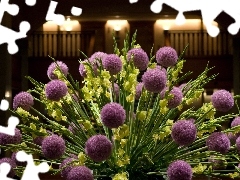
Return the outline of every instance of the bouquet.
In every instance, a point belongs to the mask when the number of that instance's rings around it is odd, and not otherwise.
[[[26,164],[17,161],[16,152],[23,151],[29,154],[33,154],[35,163],[48,162],[52,175],[60,173],[65,180],[76,180],[111,179],[115,180],[150,179],[189,180],[200,174],[207,176],[218,176],[235,178],[240,177],[239,164],[240,140],[239,134],[240,126],[239,112],[227,114],[235,106],[239,110],[237,104],[238,95],[233,96],[228,90],[221,89],[212,94],[210,103],[205,103],[199,108],[193,106],[193,102],[199,99],[204,91],[204,86],[217,75],[207,75],[212,68],[207,66],[203,72],[195,79],[185,82],[191,72],[183,73],[182,71],[185,60],[183,56],[186,49],[179,56],[172,47],[161,47],[154,56],[152,50],[149,56],[136,41],[136,32],[131,38],[127,34],[123,49],[119,50],[114,40],[114,54],[107,54],[103,52],[96,52],[91,56],[79,61],[79,73],[84,79],[82,83],[74,80],[68,71],[68,67],[64,62],[53,60],[47,71],[49,82],[44,84],[30,77],[27,77],[35,87],[25,92],[20,92],[14,97],[12,113],[20,119],[21,123],[16,127],[14,136],[0,134],[0,147],[12,153],[11,157],[1,158],[0,163],[7,162],[12,166],[8,176],[21,175]],[[221,124],[233,119],[230,127],[220,131]],[[217,117],[216,111],[225,112],[225,115]],[[33,105],[40,104],[38,108]]]

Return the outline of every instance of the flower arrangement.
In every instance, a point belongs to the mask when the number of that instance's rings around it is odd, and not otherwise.
[[[36,155],[35,162],[47,161],[51,166],[52,174],[60,173],[65,180],[81,180],[106,179],[111,178],[115,180],[162,178],[170,180],[190,180],[196,175],[240,177],[239,165],[240,139],[240,117],[239,112],[216,117],[216,111],[226,112],[236,106],[238,97],[225,90],[219,90],[211,95],[211,103],[205,103],[199,108],[192,107],[192,103],[200,97],[204,90],[204,86],[217,75],[207,76],[211,68],[207,67],[197,78],[181,85],[190,73],[183,74],[182,70],[185,60],[183,59],[184,51],[179,57],[173,47],[162,47],[153,55],[147,55],[140,45],[136,45],[136,32],[130,40],[128,34],[124,42],[124,48],[120,51],[115,42],[113,55],[102,52],[96,52],[91,57],[79,62],[79,73],[84,78],[82,88],[80,83],[73,80],[66,64],[60,61],[54,61],[48,68],[47,75],[50,79],[48,83],[44,84],[28,77],[35,87],[25,92],[21,92],[14,97],[12,113],[21,119],[21,124],[17,126],[15,136],[0,134],[0,147],[13,153],[11,158],[5,157],[0,162],[9,162],[12,168],[8,176],[22,173],[25,165],[16,160],[16,152],[21,150]],[[222,131],[218,129],[222,123],[234,119],[230,127]],[[43,108],[35,109],[34,102],[40,103]],[[144,72],[138,83],[140,72]]]

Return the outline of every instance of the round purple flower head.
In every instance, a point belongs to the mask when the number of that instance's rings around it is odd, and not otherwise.
[[[20,143],[22,139],[22,135],[19,129],[15,128],[15,135],[13,136],[3,133],[0,133],[0,145],[14,144],[18,144]]]
[[[190,84],[187,85],[187,83],[184,83],[179,86],[180,89],[182,90],[183,93],[187,92],[188,91],[190,90],[190,87],[191,87]],[[187,86],[186,86],[187,85]]]
[[[11,156],[11,158],[15,163],[17,166],[26,166],[27,164],[27,162],[21,162],[16,159],[16,156],[17,152],[13,152]]]
[[[191,166],[186,162],[182,160],[178,160],[173,162],[168,166],[167,173],[167,175],[169,180],[191,180],[192,178],[192,174],[193,174]]]
[[[171,91],[170,90],[170,95],[173,95],[173,97],[168,100],[168,108],[174,108],[178,106],[182,101],[183,95],[181,89],[177,87],[173,87]],[[160,94],[161,98],[164,98],[165,97],[165,93],[167,89],[166,87]]]
[[[21,92],[19,93],[14,97],[13,102],[13,109],[15,110],[19,107],[20,107],[25,110],[27,111],[31,110],[30,109],[34,104],[34,100],[33,96],[30,93],[26,92]]]
[[[120,104],[113,102],[111,103],[107,103],[109,104],[104,105],[100,113],[101,117],[101,119],[104,125],[109,128],[117,128],[122,125],[125,121],[126,117],[126,113],[124,109]]]
[[[166,74],[164,72],[157,68],[153,68],[155,69],[150,69],[145,72],[142,77],[142,81],[146,90],[147,90],[154,93],[158,93],[162,91],[165,87],[166,86],[167,78]]]
[[[167,46],[160,48],[156,53],[156,59],[157,63],[165,67],[168,67],[173,66],[177,63],[178,57],[176,50],[171,47],[168,47]]]
[[[38,136],[34,138],[33,141],[35,144],[41,146],[42,145],[42,141],[43,141],[45,137],[43,136]]]
[[[162,71],[167,75],[167,70],[163,67],[159,65],[157,65],[156,68],[160,69]]]
[[[147,69],[149,61],[149,59],[146,52],[143,49],[139,48],[135,48],[130,50],[129,50],[127,54],[127,59],[130,60],[131,60],[132,57],[132,59],[135,67],[136,67],[141,71],[145,70],[146,69]]]
[[[65,76],[67,76],[68,72],[68,68],[66,64],[61,61],[56,61],[56,63],[54,62],[52,62],[48,68],[47,73],[48,76],[50,80],[57,79],[59,78],[54,74],[54,70],[58,68],[57,66],[58,65],[60,69],[64,75]],[[57,63],[57,65],[55,64]]]
[[[236,140],[236,147],[239,153],[240,153],[240,135]]]
[[[137,84],[136,89],[135,99],[138,100],[141,96],[143,87],[143,83],[141,82]]]
[[[215,156],[209,156],[211,157],[207,160],[212,163],[212,167],[214,170],[221,169],[225,169],[226,167],[225,163],[224,165],[224,160],[219,159],[214,157]]]
[[[111,156],[112,150],[112,144],[111,142],[106,136],[102,135],[95,135],[91,137],[90,137],[87,141],[85,145],[85,152],[92,160],[96,162],[100,162],[105,160],[109,158]]]
[[[112,75],[114,75],[118,73],[122,70],[122,62],[120,58],[121,57],[119,57],[115,54],[110,54],[108,55],[104,58],[102,64],[103,62],[103,67]]]
[[[80,63],[79,68],[79,72],[82,77],[86,77],[87,76],[87,72],[84,66],[86,66],[82,63]],[[82,61],[85,62],[87,62],[87,60]]]
[[[230,92],[229,92],[225,90],[219,90],[215,92],[214,92],[212,96],[211,95],[211,100],[213,105],[215,109],[222,112],[226,112],[230,110],[233,106],[234,104],[234,100]]]
[[[77,160],[77,157],[69,157],[65,159],[64,159],[60,165],[59,164],[59,169],[63,169],[61,171],[61,178],[62,176],[65,180],[66,179],[70,171],[73,167],[73,165],[71,163],[75,160]]]
[[[53,159],[57,159],[61,157],[65,152],[65,142],[62,137],[61,137],[57,135],[52,135],[45,137],[42,143],[41,149],[43,154],[46,158]]]
[[[236,143],[236,139],[238,138],[238,135],[235,135],[231,132],[230,131],[227,135],[232,145]]]
[[[11,167],[11,168],[7,176],[11,178],[13,178],[15,175],[14,167],[15,169],[17,165],[15,164],[17,163],[13,162],[15,161],[10,158],[6,157],[1,159],[0,160],[0,164],[4,163],[8,163]]]
[[[225,133],[221,132],[216,132],[212,133],[208,138],[207,137],[206,144],[208,148],[208,150],[212,151],[216,151],[221,153],[224,154],[228,152],[230,148],[230,141],[228,137]]]
[[[189,120],[179,120],[173,124],[172,129],[171,135],[173,139],[178,145],[183,146],[187,146],[193,143],[196,138],[197,130],[197,129],[193,121]]]
[[[65,180],[94,180],[94,178],[91,170],[85,166],[76,166],[72,168],[68,174],[67,179]]]
[[[120,89],[118,84],[116,83],[114,83],[114,93],[116,98],[120,97],[119,96]]]
[[[240,117],[238,116],[239,117],[235,117],[231,123],[231,127],[232,127],[240,125]]]
[[[63,81],[57,80],[53,80],[48,83],[47,84],[45,90],[46,95],[47,99],[55,101],[58,101],[67,94],[68,90],[67,86],[66,85]]]
[[[98,51],[99,52],[95,52],[95,53],[91,55],[90,59],[93,61],[96,60],[100,60],[100,58],[102,62],[103,60],[107,55],[106,53]]]

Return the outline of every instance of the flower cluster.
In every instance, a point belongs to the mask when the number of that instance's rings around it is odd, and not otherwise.
[[[160,47],[154,55],[147,55],[140,45],[136,45],[136,32],[130,40],[128,35],[121,52],[115,43],[114,53],[110,54],[102,52],[97,52],[79,62],[79,76],[83,76],[83,82],[75,82],[69,72],[66,64],[61,61],[54,61],[47,70],[49,81],[46,85],[28,77],[35,87],[25,92],[21,92],[14,97],[12,113],[20,118],[22,122],[16,129],[14,137],[0,133],[0,144],[2,148],[12,152],[12,158],[0,158],[0,164],[7,161],[11,166],[9,177],[22,173],[25,164],[16,162],[15,152],[23,150],[33,154],[40,159],[35,159],[36,163],[46,160],[51,163],[53,174],[60,174],[65,180],[77,180],[81,179],[92,180],[106,177],[115,180],[140,179],[150,179],[158,177],[163,177],[169,180],[190,180],[195,176],[202,174],[209,176],[240,177],[239,169],[240,137],[240,112],[227,114],[227,112],[232,111],[239,97],[223,89],[214,92],[211,97],[211,102],[203,104],[199,107],[193,107],[192,103],[198,99],[204,91],[204,86],[217,76],[207,74],[212,69],[207,67],[198,77],[187,82],[188,72],[183,74],[183,67],[185,60],[171,47]],[[232,120],[231,125],[225,129],[221,127],[223,123]],[[38,102],[42,105],[36,108],[34,102]]]

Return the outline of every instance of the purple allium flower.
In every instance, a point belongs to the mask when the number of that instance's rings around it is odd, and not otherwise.
[[[190,120],[179,120],[173,124],[172,129],[171,135],[173,139],[178,145],[183,146],[187,146],[193,143],[196,138],[197,130],[197,129],[194,123]]]
[[[235,135],[231,132],[230,131],[227,135],[232,145],[236,143],[236,139],[237,139],[239,135]]]
[[[178,106],[182,101],[183,95],[181,89],[180,89],[177,87],[173,87],[171,91],[169,92],[171,96],[172,95],[174,96],[168,100],[168,108],[174,108]],[[163,99],[165,97],[165,93],[168,88],[165,88],[160,94],[161,98]]]
[[[22,135],[19,129],[15,128],[15,135],[13,136],[3,133],[0,133],[0,145],[14,144],[18,144],[20,143],[22,139]]]
[[[215,109],[222,112],[226,112],[230,110],[233,106],[234,104],[234,100],[230,92],[229,92],[225,90],[219,90],[215,92],[214,92],[212,96],[211,95],[211,100],[213,105]]]
[[[42,143],[41,149],[43,154],[46,158],[53,159],[57,159],[61,157],[65,152],[66,147],[65,146],[65,142],[62,137],[61,137],[57,135],[52,135],[45,137]]]
[[[91,137],[90,137],[87,141],[85,145],[85,152],[92,160],[96,162],[100,162],[105,160],[109,158],[111,156],[112,150],[112,144],[111,142],[106,136],[102,135],[95,135]]]
[[[141,82],[137,84],[136,89],[135,99],[138,100],[141,96],[143,87],[143,83]]]
[[[17,166],[26,166],[27,164],[27,162],[21,162],[16,159],[16,156],[17,152],[13,152],[11,156],[11,158],[15,163]]]
[[[167,80],[167,77],[165,73],[159,69],[157,68],[153,68],[155,69],[150,69],[145,72],[142,77],[142,81],[144,85],[145,89],[151,92],[156,93],[160,92],[165,88]]]
[[[14,167],[15,169],[17,165],[15,164],[17,163],[13,162],[15,161],[10,158],[6,157],[1,159],[0,160],[0,164],[4,163],[8,163],[11,167],[11,168],[7,176],[13,178],[15,175]]]
[[[114,94],[117,99],[119,97],[120,89],[118,84],[116,83],[114,83]]]
[[[159,65],[157,65],[156,68],[160,69],[162,71],[166,74],[167,74],[167,70],[163,67]]]
[[[240,153],[240,135],[236,140],[236,147],[239,153]]]
[[[168,47],[167,46],[160,48],[156,53],[156,59],[157,63],[165,67],[168,67],[173,66],[177,63],[178,57],[176,50],[171,47]]]
[[[101,111],[100,113],[103,124],[109,128],[117,128],[122,125],[125,121],[126,117],[126,113],[124,109],[120,104],[113,102],[111,103],[109,103],[103,106]]]
[[[92,54],[90,58],[92,61],[99,60],[101,59],[102,62],[103,60],[107,55],[106,53],[98,51],[99,52],[94,52],[96,53]]]
[[[57,63],[53,62],[52,62],[48,68],[47,73],[48,76],[50,80],[57,79],[59,78],[54,74],[54,70],[57,69],[57,66],[58,65],[60,69],[64,75],[65,76],[67,76],[68,72],[68,68],[66,64],[61,61],[57,61],[55,62]],[[56,63],[58,64],[56,66]]]
[[[64,159],[60,165],[59,164],[59,169],[63,169],[61,171],[61,178],[62,176],[65,180],[67,178],[68,174],[73,167],[73,165],[71,163],[75,160],[77,160],[77,156],[76,158],[74,157],[69,157],[65,159]]]
[[[120,58],[121,57],[119,57],[115,54],[110,54],[108,55],[104,58],[102,64],[103,62],[103,67],[112,75],[114,75],[118,73],[122,70],[122,62]]]
[[[84,66],[86,66],[82,63],[80,63],[79,68],[79,72],[82,77],[86,77],[87,76],[87,72]],[[85,62],[89,62],[86,60],[82,61]]]
[[[187,83],[184,83],[179,86],[180,89],[182,90],[183,93],[187,92],[188,91],[190,90],[190,87],[191,87],[190,84],[187,85]],[[186,86],[187,85],[187,86]]]
[[[225,133],[221,132],[216,132],[212,133],[208,138],[207,137],[206,144],[208,148],[208,150],[212,151],[216,151],[221,153],[224,154],[228,152],[230,148],[230,141],[228,137]]]
[[[38,136],[33,139],[34,144],[41,146],[42,145],[42,141],[43,141],[45,137],[41,136]]]
[[[26,92],[21,92],[19,93],[14,97],[13,102],[13,109],[15,110],[19,107],[20,107],[25,110],[27,111],[31,110],[30,109],[34,104],[34,100],[33,96],[30,93]]]
[[[130,60],[131,60],[132,57],[132,59],[135,67],[136,67],[141,71],[145,70],[146,69],[147,69],[149,61],[149,59],[146,52],[141,48],[136,48],[129,50],[127,54],[127,59]]]
[[[46,95],[47,99],[55,101],[58,101],[67,94],[68,90],[67,86],[66,85],[63,81],[57,80],[53,80],[48,83],[47,84],[45,90]]]
[[[235,117],[231,123],[231,127],[232,127],[240,125],[240,117],[238,116],[239,117]]]
[[[221,169],[225,169],[226,167],[225,163],[224,165],[224,160],[218,159],[213,156],[210,156],[208,160],[208,161],[212,163],[212,167],[214,170]]]
[[[182,160],[178,160],[173,162],[168,166],[167,173],[167,175],[169,180],[191,180],[192,178],[192,174],[193,174],[191,166],[186,162]]]
[[[67,179],[65,180],[94,180],[94,178],[91,170],[85,166],[76,166],[72,168],[68,174]]]

